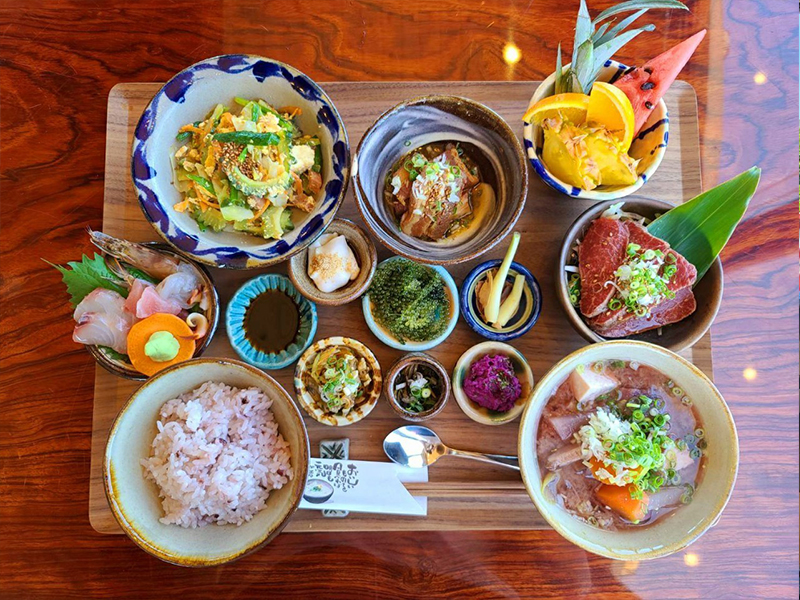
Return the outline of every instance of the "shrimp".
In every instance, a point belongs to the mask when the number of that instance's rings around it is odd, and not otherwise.
[[[143,245],[116,238],[106,234],[88,229],[92,243],[106,253],[145,272],[158,280],[163,280],[168,276],[179,271],[182,263],[178,258]]]

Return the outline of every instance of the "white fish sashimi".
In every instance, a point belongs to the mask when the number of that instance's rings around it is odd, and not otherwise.
[[[150,287],[154,287],[154,284],[137,278],[131,286],[129,293],[124,306],[125,310],[135,315],[137,311],[137,306],[144,292],[144,290]]]
[[[136,317],[124,310],[125,300],[121,295],[116,292],[102,288],[98,288],[89,293],[75,309],[74,316],[76,323],[73,333],[73,340],[81,344],[107,346],[123,354],[127,353],[127,335]]]
[[[163,297],[158,291],[157,287],[150,286],[144,288],[136,304],[136,311],[135,316],[139,319],[143,319],[157,313],[163,313],[177,315],[181,312],[182,308],[180,304],[174,300]]]
[[[191,308],[193,299],[201,285],[199,278],[193,273],[181,270],[163,279],[156,287],[156,290],[163,300],[177,303],[181,309],[187,309]]]

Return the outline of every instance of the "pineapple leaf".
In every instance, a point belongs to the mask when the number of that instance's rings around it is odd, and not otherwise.
[[[588,39],[579,46],[577,53],[573,60],[571,70],[576,78],[581,92],[585,94],[589,94],[594,80],[595,63],[596,59],[592,40]]]
[[[678,0],[629,0],[615,5],[601,12],[594,20],[592,25],[596,26],[601,22],[617,14],[636,10],[656,8],[677,9],[689,10],[688,7]]]
[[[563,92],[563,82],[562,84],[563,70],[561,48],[561,44],[560,41],[558,45],[555,78],[555,93],[559,94]]]
[[[595,48],[596,47],[615,38],[620,34],[629,26],[640,17],[647,12],[647,9],[642,9],[627,17],[614,26],[606,34],[604,29],[607,24],[600,27],[594,37]]]
[[[588,87],[585,87],[585,93],[589,93],[592,86],[600,71],[603,67],[606,61],[610,59],[619,49],[630,41],[639,34],[645,31],[651,31],[655,29],[654,25],[650,24],[640,28],[635,29],[625,32],[613,39],[600,45],[594,49],[594,61],[591,66],[593,69],[590,73],[587,79],[581,78],[581,81],[588,81]]]
[[[576,22],[574,42],[573,46],[572,61],[575,65],[579,49],[585,42],[591,40],[593,35],[594,29],[590,15],[585,0],[581,0],[578,15]]]
[[[597,46],[600,40],[611,25],[612,25],[613,21],[611,21],[600,26],[593,35],[594,44]]]

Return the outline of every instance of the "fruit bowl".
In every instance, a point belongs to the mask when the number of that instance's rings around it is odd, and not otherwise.
[[[589,191],[576,187],[561,180],[551,173],[542,160],[543,132],[540,126],[525,122],[523,134],[526,153],[535,171],[548,186],[564,194],[572,197],[595,201],[615,200],[629,195],[640,189],[655,173],[665,154],[669,136],[669,119],[667,107],[662,98],[658,103],[643,126],[641,130],[635,137],[628,153],[631,157],[640,161],[637,169],[638,177],[635,183],[625,186],[613,186],[601,185]],[[601,71],[596,81],[613,83],[623,74],[628,67],[610,59]],[[542,82],[536,90],[530,102],[531,106],[553,94],[555,72]]]

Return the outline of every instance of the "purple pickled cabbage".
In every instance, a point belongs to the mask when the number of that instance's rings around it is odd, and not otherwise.
[[[464,391],[468,398],[479,405],[488,409],[499,412],[505,412],[511,409],[522,394],[522,386],[515,374],[512,362],[506,355],[485,355],[471,365],[463,384]]]

